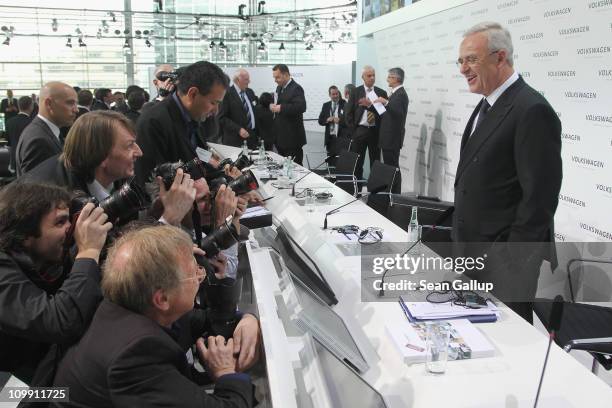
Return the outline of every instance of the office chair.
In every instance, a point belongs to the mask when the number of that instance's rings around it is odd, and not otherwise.
[[[383,191],[378,194],[369,196],[366,204],[382,215],[386,216],[392,195],[401,192],[401,179],[400,170],[396,167],[385,164],[377,160],[374,163],[367,181],[367,191],[373,191],[383,186],[387,186],[384,191]]]
[[[335,184],[350,194],[356,196],[358,191],[358,181],[355,176],[356,166],[360,154],[346,150],[341,152],[336,163],[333,174],[330,170],[330,174],[326,177]]]
[[[571,302],[564,302],[563,314],[560,329],[556,334],[554,341],[568,353],[575,349],[589,352],[593,358],[592,371],[596,375],[600,363],[608,371],[612,369],[612,308],[575,302],[572,280],[572,265],[579,262],[584,263],[612,264],[611,260],[576,258],[569,261],[566,268],[570,290]],[[552,301],[548,299],[536,299],[534,306],[534,311],[543,324],[548,328],[550,315],[552,307]]]

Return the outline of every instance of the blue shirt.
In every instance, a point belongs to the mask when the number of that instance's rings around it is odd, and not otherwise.
[[[198,142],[198,132],[199,122],[192,119],[189,113],[183,105],[176,91],[175,93],[172,94],[172,97],[176,103],[179,108],[182,117],[185,123],[187,128],[186,137],[193,149],[196,149]]]

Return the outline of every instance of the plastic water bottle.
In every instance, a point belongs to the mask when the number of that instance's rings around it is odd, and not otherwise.
[[[420,237],[420,227],[418,221],[418,206],[412,206],[412,210],[410,222],[407,229],[408,235],[408,242],[416,242]]]
[[[246,140],[243,141],[242,150],[242,155],[249,157],[249,151],[248,147],[247,142]]]
[[[259,150],[258,153],[258,157],[259,165],[263,167],[265,164],[266,158],[266,154],[264,142],[263,138],[260,142]]]
[[[289,180],[293,179],[294,173],[294,163],[291,157],[287,157],[287,164],[288,162],[287,171],[287,175],[289,179]]]

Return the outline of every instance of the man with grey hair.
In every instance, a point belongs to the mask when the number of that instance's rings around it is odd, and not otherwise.
[[[228,89],[222,103],[219,115],[219,121],[222,134],[223,144],[233,146],[240,147],[247,140],[248,147],[252,149],[257,147],[257,133],[256,118],[254,108],[257,102],[257,98],[253,90],[248,87],[250,80],[249,72],[243,68],[237,70],[233,76],[233,83]]]
[[[61,82],[49,82],[40,89],[40,105],[38,114],[24,130],[16,148],[16,167],[17,177],[29,171],[45,160],[62,152],[62,142],[60,138],[60,128],[72,125],[78,112],[77,103],[77,94],[71,86]]]
[[[553,224],[562,178],[561,141],[561,124],[555,111],[541,94],[526,84],[513,67],[513,49],[510,32],[499,24],[486,22],[478,24],[467,31],[460,46],[457,64],[471,92],[483,96],[468,121],[462,138],[460,156],[454,184],[454,210],[452,236],[458,248],[470,248],[465,243],[485,242],[494,243],[512,256],[515,247],[500,242],[529,243],[522,247],[524,251],[518,256],[505,257],[498,268],[488,267],[471,277],[494,284],[494,294],[525,319],[532,323],[532,311],[544,245],[538,243],[554,241]]]
[[[399,159],[400,151],[403,145],[405,133],[405,125],[409,101],[407,94],[403,86],[404,78],[404,72],[402,68],[397,67],[389,69],[387,79],[390,90],[389,100],[383,97],[379,97],[376,101],[381,103],[385,106],[386,111],[382,116],[380,128],[379,143],[383,158],[384,163],[392,166],[399,167]]]
[[[375,69],[371,66],[367,65],[363,67],[362,74],[363,86],[356,87],[351,93],[345,109],[345,116],[347,125],[351,131],[352,138],[351,147],[351,151],[359,153],[359,157],[356,168],[356,176],[359,180],[363,178],[363,166],[365,158],[365,153],[368,149],[371,169],[375,160],[380,160],[379,135],[381,117],[378,113],[373,104],[373,99],[380,97],[387,98],[387,93],[374,85],[375,81]]]
[[[104,267],[102,290],[105,298],[99,306],[87,331],[79,343],[69,350],[59,365],[54,381],[54,386],[70,387],[70,406],[153,406],[178,407],[251,407],[253,403],[252,383],[248,374],[236,372],[249,368],[257,360],[260,334],[258,321],[254,316],[246,314],[240,318],[231,338],[226,339],[211,332],[216,317],[213,312],[193,308],[196,294],[207,273],[196,261],[190,237],[179,228],[168,226],[150,226],[128,232],[117,241],[110,250]],[[193,373],[191,347],[195,342],[200,361],[215,384],[215,392],[210,395],[197,383]]]

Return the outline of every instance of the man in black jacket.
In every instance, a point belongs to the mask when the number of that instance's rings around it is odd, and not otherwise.
[[[546,99],[524,81],[513,68],[513,47],[509,32],[498,23],[480,23],[466,32],[460,47],[458,65],[467,82],[470,91],[484,96],[476,107],[469,120],[462,138],[460,157],[455,179],[454,213],[452,236],[458,247],[470,247],[462,244],[477,242],[493,243],[507,255],[495,261],[496,268],[487,268],[473,277],[494,284],[494,294],[530,323],[532,319],[532,302],[535,296],[542,257],[541,242],[553,241],[553,224],[562,177],[561,140],[561,125],[557,115]],[[488,262],[492,259],[490,250]]]
[[[73,88],[62,82],[51,82],[44,85],[40,92],[40,104],[38,116],[25,128],[17,145],[16,156],[16,168],[18,177],[26,173],[48,158],[60,153],[62,149],[62,142],[60,138],[60,128],[72,125],[78,112],[77,103],[77,95]]]
[[[155,226],[129,232],[113,245],[104,266],[102,288],[105,298],[97,311],[89,328],[79,343],[70,349],[58,368],[53,386],[70,387],[70,402],[55,406],[76,407],[123,407],[144,406],[217,408],[224,407],[251,407],[253,403],[253,387],[247,374],[238,372],[248,369],[257,360],[259,352],[259,324],[254,316],[246,314],[240,318],[231,338],[227,340],[211,331],[216,318],[215,314],[193,309],[195,295],[207,272],[199,266],[194,258],[191,238],[183,231],[172,226]],[[190,348],[197,341],[198,355],[211,379],[215,381],[215,392],[210,395],[198,384],[189,360],[193,357]]]
[[[95,99],[93,103],[91,109],[92,111],[99,110],[111,110],[110,106],[113,101],[113,95],[111,89],[107,88],[97,88],[94,93]]]
[[[13,117],[6,122],[6,131],[8,144],[10,151],[10,163],[9,168],[12,172],[16,172],[15,153],[18,142],[24,129],[29,125],[32,120],[31,114],[33,110],[33,103],[31,98],[27,96],[24,96],[18,99],[19,113],[17,116]]]
[[[382,116],[380,127],[379,142],[379,146],[382,151],[383,159],[384,163],[392,166],[399,167],[399,158],[405,135],[405,125],[409,100],[406,92],[403,86],[404,76],[404,71],[400,68],[391,68],[388,73],[387,82],[391,90],[389,98],[380,97],[376,100],[385,106],[386,111]]]
[[[354,88],[346,105],[345,112],[345,116],[347,124],[351,132],[352,141],[350,150],[359,154],[356,171],[356,175],[358,179],[363,179],[363,164],[365,160],[365,153],[368,149],[371,169],[375,160],[380,160],[379,136],[380,126],[380,116],[374,106],[372,101],[378,97],[387,98],[387,93],[374,85],[375,81],[375,71],[373,67],[365,65],[362,71],[363,86]]]
[[[0,113],[4,114],[5,123],[9,119],[16,116],[18,112],[18,103],[17,99],[13,97],[13,92],[10,88],[7,91],[7,98],[3,99],[0,103]]]
[[[233,83],[228,89],[223,100],[219,114],[219,120],[221,128],[223,144],[240,147],[246,139],[249,148],[253,149],[257,147],[258,137],[257,138],[258,130],[256,122],[255,107],[258,99],[252,89],[248,88],[250,81],[250,75],[246,69],[240,69],[234,74]]]
[[[328,90],[330,101],[324,103],[320,112],[318,120],[318,124],[325,127],[325,132],[324,143],[328,156],[337,155],[340,151],[336,151],[334,147],[336,139],[347,137],[346,126],[344,119],[344,114],[345,102],[341,97],[339,89],[335,85],[331,85]]]
[[[150,108],[143,111],[137,123],[137,142],[143,152],[143,156],[136,164],[136,177],[142,185],[150,179],[153,169],[159,164],[181,160],[187,162],[197,157],[203,161],[208,162],[214,166],[218,165],[218,160],[207,151],[206,135],[202,133],[201,121],[210,122],[206,119],[209,114],[216,114],[225,95],[225,91],[229,84],[229,78],[217,65],[204,61],[200,61],[184,68],[179,81],[176,92]]]
[[[292,156],[295,162],[301,165],[303,158],[303,151],[302,147],[306,144],[306,137],[303,119],[303,115],[307,107],[303,89],[298,83],[294,81],[290,74],[289,69],[286,64],[278,64],[273,67],[273,77],[277,85],[275,103],[270,105],[270,109],[274,114],[274,122],[275,142],[279,154],[283,156]]]
[[[112,225],[106,222],[106,216],[102,210],[90,203],[84,207],[77,221],[73,234],[78,250],[71,272],[65,274],[59,266],[62,262],[67,233],[71,226],[68,211],[70,196],[64,189],[43,184],[13,183],[0,191],[0,371],[7,371],[29,384],[32,380],[42,358],[50,351],[54,355],[50,360],[57,360],[63,348],[79,339],[88,325],[101,298],[98,259],[108,231]],[[43,377],[48,373],[37,373]]]

